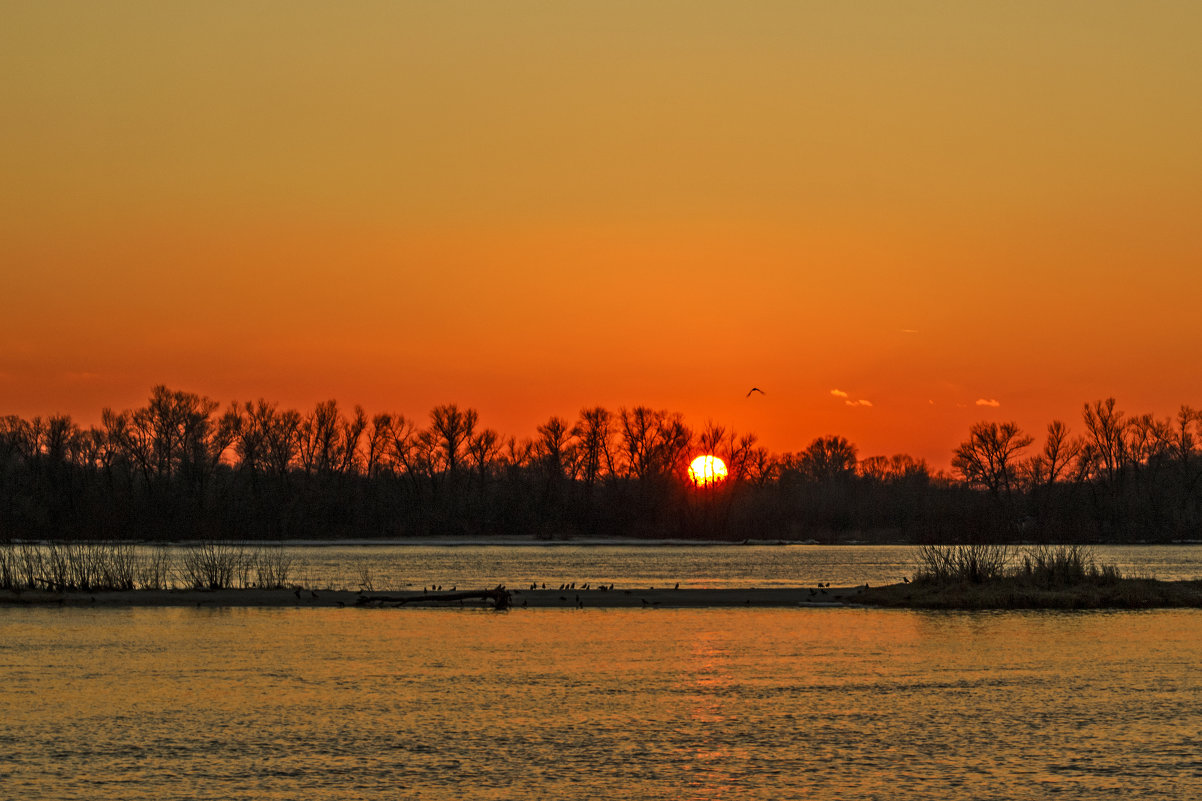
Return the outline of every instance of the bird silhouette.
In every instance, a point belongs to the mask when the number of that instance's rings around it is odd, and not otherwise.
[[[746,397],[750,397],[753,393],[758,392],[765,395],[767,394],[762,390],[757,387],[753,387],[747,392]]]

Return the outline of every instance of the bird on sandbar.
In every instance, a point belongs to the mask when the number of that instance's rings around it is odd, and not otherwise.
[[[758,392],[763,395],[767,394],[761,389],[757,387],[752,387],[747,393],[745,397],[750,397],[753,393]]]

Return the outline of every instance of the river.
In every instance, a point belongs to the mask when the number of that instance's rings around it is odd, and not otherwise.
[[[1195,798],[1202,789],[1202,612],[1188,611],[1129,613],[925,613],[853,609],[793,610],[518,610],[508,613],[451,610],[263,609],[24,609],[0,608],[0,795],[11,799],[582,798],[952,798]]]
[[[847,585],[896,583],[915,574],[919,552],[916,546],[729,544],[702,544],[607,542],[517,543],[492,544],[477,541],[449,545],[442,541],[393,544],[291,543],[284,547],[293,558],[293,573],[298,582],[310,586],[357,590],[365,578],[377,589],[410,589],[428,586],[526,586],[535,582],[551,587],[566,583],[615,584],[621,587],[647,587],[679,582],[681,586],[719,588],[812,586],[819,582]],[[1202,545],[1167,546],[1090,546],[1099,564],[1114,563],[1123,574],[1171,580],[1202,578]],[[1022,546],[1010,549],[1018,556]]]
[[[356,609],[30,608],[0,607],[0,797],[8,799],[507,799],[511,798],[770,799],[790,798],[891,799],[1197,798],[1202,790],[1202,617],[1201,611],[959,613],[856,609],[518,609],[505,613],[452,609]],[[668,568],[645,567],[632,579],[596,547],[582,548],[595,572],[583,572],[570,546],[554,546],[566,563],[540,569],[525,556],[497,554],[499,576],[659,581]],[[434,561],[448,582],[467,576],[451,569],[472,547]],[[725,579],[709,560],[700,575],[676,575],[693,584]],[[409,550],[408,573],[417,584],[432,577]],[[716,560],[722,551],[693,549],[678,558]],[[878,554],[858,556],[866,563],[896,565]],[[804,547],[764,548],[790,558]],[[765,585],[789,574],[783,572],[753,577]],[[530,570],[511,575],[507,558]],[[759,546],[725,549],[754,556]]]

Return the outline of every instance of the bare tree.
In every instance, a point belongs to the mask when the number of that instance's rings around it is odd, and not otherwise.
[[[418,472],[416,461],[419,433],[415,423],[401,415],[397,415],[390,420],[388,433],[389,439],[387,450],[387,458],[395,472],[413,474]]]
[[[1196,454],[1197,439],[1194,432],[1202,423],[1202,413],[1186,405],[1181,405],[1174,420],[1171,436],[1171,446],[1174,457],[1180,464],[1187,464]]]
[[[338,461],[336,465],[337,472],[343,475],[356,475],[364,469],[364,460],[360,449],[362,437],[368,426],[366,414],[361,406],[355,405],[354,416],[349,419],[339,419],[339,438],[337,450]]]
[[[479,492],[483,498],[490,474],[494,471],[502,449],[500,437],[497,432],[489,428],[485,428],[471,435],[467,445],[467,454],[473,471],[477,478]]]
[[[283,412],[276,412],[273,407],[271,415],[264,420],[264,440],[266,448],[266,462],[275,476],[285,480],[289,471],[296,463],[299,456],[301,437],[302,419],[299,412],[291,409]]]
[[[692,435],[680,415],[674,415],[640,406],[630,410],[624,408],[619,411],[620,441],[627,476],[640,480],[655,476],[666,475],[677,470],[683,472],[685,459],[692,441]]]
[[[757,487],[763,487],[773,482],[779,477],[780,469],[780,462],[764,447],[752,447],[747,457],[747,477],[750,482]]]
[[[548,422],[537,427],[538,436],[534,443],[535,457],[546,476],[551,479],[573,478],[574,456],[572,452],[571,435],[568,423],[562,418],[553,415]]]
[[[724,459],[728,470],[728,480],[737,485],[747,480],[751,473],[756,451],[756,443],[757,439],[754,434],[738,435],[732,430],[726,438],[723,446],[720,450],[720,457]]]
[[[1171,419],[1156,419],[1151,413],[1132,417],[1127,426],[1127,452],[1132,465],[1151,465],[1168,460],[1172,455],[1174,448],[1174,425]]]
[[[1098,474],[1109,483],[1116,481],[1129,460],[1125,433],[1127,426],[1123,412],[1115,409],[1116,400],[1112,398],[1085,404],[1083,415],[1086,428],[1086,441],[1078,457],[1087,460],[1082,472],[1088,475]]]
[[[1084,443],[1080,439],[1072,437],[1068,427],[1062,421],[1054,420],[1048,424],[1044,445],[1041,452],[1030,459],[1026,467],[1026,473],[1030,484],[1034,487],[1042,486],[1047,487],[1052,485],[1064,475],[1078,458]]]
[[[591,491],[596,482],[604,476],[613,472],[613,447],[612,416],[609,411],[601,407],[582,410],[579,418],[572,430],[579,462],[580,472],[587,490]]]
[[[1008,504],[1019,479],[1019,454],[1033,442],[1033,438],[1023,433],[1015,422],[1000,423],[980,422],[971,427],[969,439],[956,447],[952,463],[953,469],[958,472],[967,484],[988,489],[992,495]]]
[[[386,467],[389,448],[394,431],[393,422],[393,415],[386,413],[373,415],[369,429],[366,434],[365,475],[370,478],[377,476],[381,469]]]
[[[299,454],[301,465],[306,474],[325,474],[334,470],[341,460],[339,429],[339,414],[336,401],[330,400],[317,404],[311,414],[302,421],[299,430]]]
[[[800,473],[809,480],[820,483],[824,483],[853,476],[857,465],[857,448],[843,437],[831,435],[817,438],[797,457],[796,466]]]
[[[268,454],[267,435],[275,414],[274,406],[261,399],[256,403],[246,401],[243,407],[243,424],[233,445],[240,469],[249,473],[253,482],[256,475],[267,468]]]
[[[529,465],[534,457],[534,445],[530,439],[517,439],[511,436],[505,443],[503,458],[505,465],[512,470],[519,470]]]
[[[726,428],[709,420],[698,436],[697,444],[699,449],[706,454],[718,455],[718,452],[726,436]]]
[[[446,471],[453,476],[458,470],[463,460],[465,447],[474,432],[478,419],[478,413],[472,409],[461,410],[454,403],[435,407],[431,412],[431,431],[440,450]]]

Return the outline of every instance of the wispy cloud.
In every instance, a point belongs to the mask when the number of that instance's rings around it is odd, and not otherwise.
[[[910,334],[914,334],[919,333],[917,329],[902,328],[904,329],[900,329],[900,333]]]
[[[977,406],[997,408],[1001,405],[999,401],[995,399],[986,399],[983,398],[976,400],[975,405]]]
[[[847,392],[839,389],[831,389],[830,393],[833,397],[844,400],[845,404],[850,407],[872,407],[874,403],[865,399],[852,399],[851,395]]]

